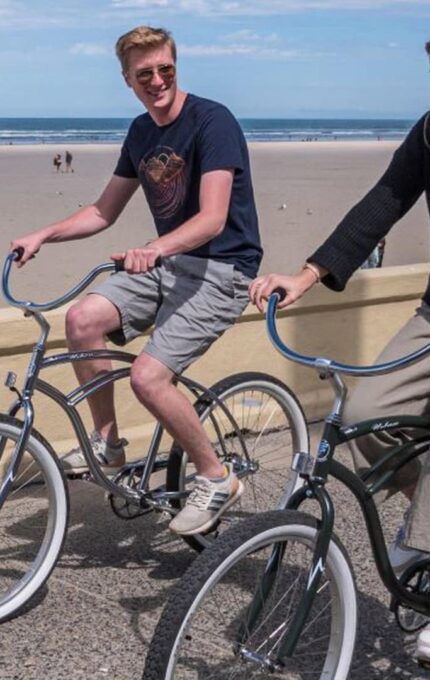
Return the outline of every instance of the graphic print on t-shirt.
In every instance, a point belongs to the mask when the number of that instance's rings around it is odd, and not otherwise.
[[[173,217],[183,203],[185,196],[185,162],[172,148],[160,146],[152,150],[140,161],[138,169],[139,177],[154,218],[167,219]]]

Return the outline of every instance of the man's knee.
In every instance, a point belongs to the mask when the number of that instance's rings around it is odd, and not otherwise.
[[[84,337],[88,331],[88,323],[89,321],[88,316],[85,310],[85,307],[80,301],[67,310],[65,321],[66,335],[69,340],[80,339]]]
[[[69,341],[74,342],[90,341],[103,336],[106,333],[114,329],[119,323],[119,315],[112,304],[100,296],[91,295],[75,304],[67,311],[65,323],[66,335]]]
[[[148,405],[155,404],[158,400],[163,398],[163,390],[171,385],[173,374],[170,370],[159,362],[148,355],[143,354],[136,359],[132,366],[130,374],[130,383],[133,390],[140,401]]]

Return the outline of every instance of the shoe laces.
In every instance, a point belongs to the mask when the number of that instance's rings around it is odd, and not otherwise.
[[[187,505],[191,505],[201,510],[205,509],[211,497],[212,493],[212,488],[211,482],[203,477],[196,477],[195,485],[188,498]]]

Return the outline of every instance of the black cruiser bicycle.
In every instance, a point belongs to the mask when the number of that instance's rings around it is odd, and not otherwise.
[[[357,599],[353,572],[346,550],[334,532],[333,502],[326,484],[330,477],[337,479],[353,493],[363,513],[378,573],[392,598],[392,608],[401,627],[407,631],[416,631],[430,621],[430,557],[413,565],[398,579],[392,570],[374,496],[409,461],[428,452],[430,443],[430,418],[394,414],[388,418],[374,418],[346,427],[342,425],[341,415],[347,392],[341,374],[368,376],[388,373],[418,361],[430,352],[430,344],[407,356],[384,364],[362,367],[343,364],[323,358],[304,356],[288,348],[280,338],[276,328],[276,310],[279,294],[270,297],[267,313],[268,333],[276,348],[288,359],[316,369],[321,378],[329,380],[336,394],[333,406],[325,421],[322,437],[314,460],[308,451],[297,452],[293,464],[294,472],[304,481],[280,510],[263,513],[244,520],[226,532],[192,564],[178,583],[168,600],[152,639],[143,676],[143,680],[216,680],[272,677],[293,680],[344,680],[348,678],[354,650],[357,622]],[[421,432],[420,436],[392,449],[374,465],[358,476],[335,459],[336,446],[376,430],[382,431],[408,427]],[[319,508],[319,518],[304,512],[308,500]]]
[[[62,297],[46,304],[16,300],[8,289],[12,262],[20,257],[19,251],[7,255],[3,271],[2,289],[8,304],[19,308],[40,326],[40,335],[29,358],[28,368],[20,391],[16,386],[16,375],[9,371],[5,384],[16,394],[7,414],[0,414],[0,621],[14,616],[42,587],[57,562],[66,534],[68,519],[68,495],[66,479],[58,456],[50,444],[34,427],[33,394],[37,392],[54,401],[67,415],[90,468],[85,479],[102,487],[107,493],[112,510],[121,518],[129,520],[153,511],[175,514],[182,506],[195,476],[195,471],[183,449],[167,438],[160,424],[154,420],[148,451],[142,451],[142,458],[124,465],[114,478],[106,476],[95,457],[78,407],[87,397],[111,382],[128,378],[135,355],[121,351],[106,350],[45,355],[50,327],[43,312],[57,308],[76,297],[100,274],[115,271],[115,263],[105,263],[95,268],[78,284]],[[250,372],[232,375],[207,388],[185,376],[178,376],[177,381],[188,391],[201,420],[220,459],[231,462],[234,470],[244,483],[246,492],[209,534],[183,538],[191,547],[200,550],[210,544],[226,527],[251,512],[259,512],[284,504],[283,495],[301,481],[289,470],[293,451],[308,446],[308,432],[303,412],[295,397],[282,382],[266,374]],[[39,375],[56,366],[97,357],[110,359],[122,365],[65,394]],[[152,474],[165,471],[162,483]],[[43,428],[43,412],[39,420]]]

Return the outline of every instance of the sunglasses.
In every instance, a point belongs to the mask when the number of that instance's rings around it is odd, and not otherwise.
[[[135,76],[137,81],[142,84],[146,85],[150,83],[154,76],[156,72],[165,83],[171,82],[174,78],[176,73],[176,68],[174,64],[162,64],[152,68],[142,69],[136,72]]]

